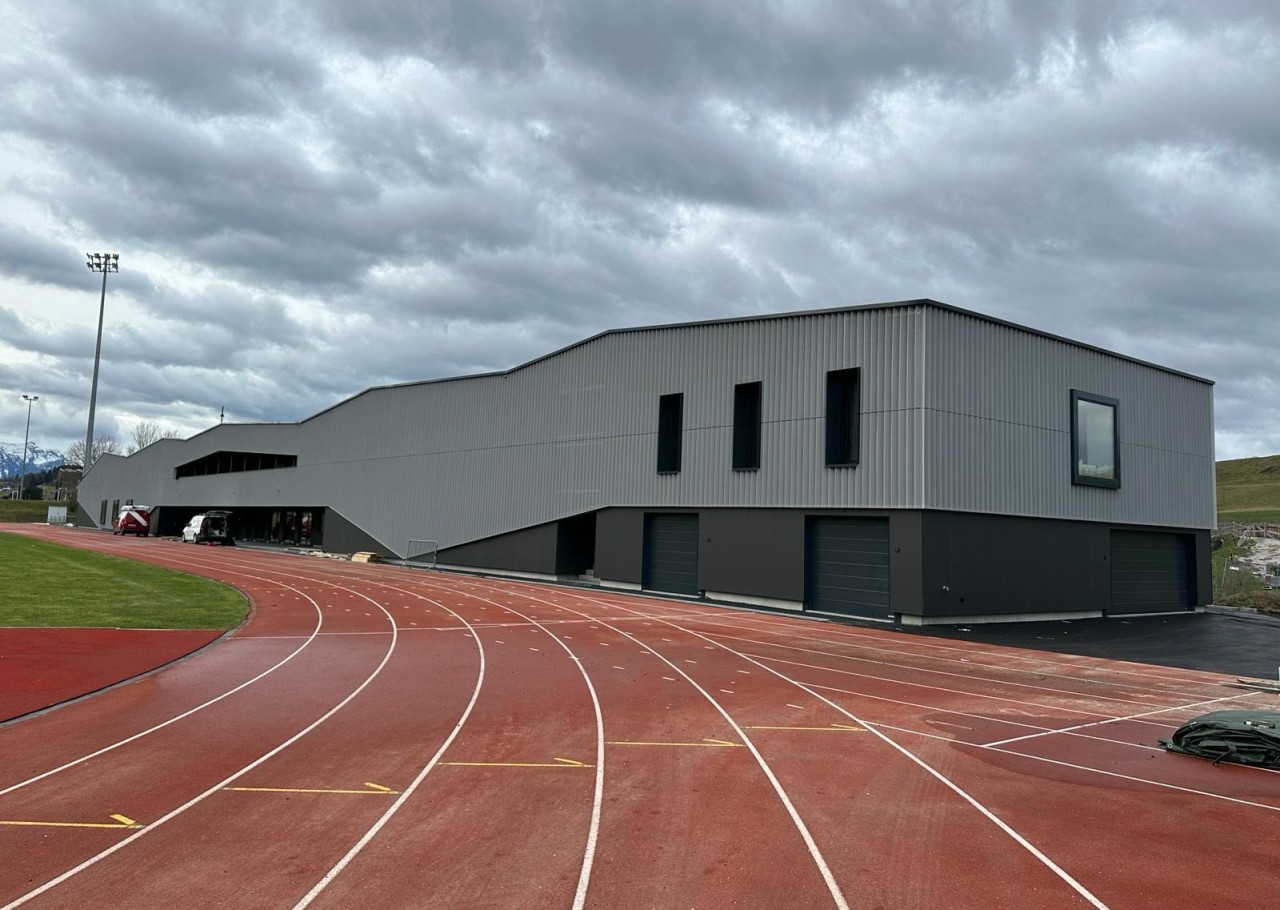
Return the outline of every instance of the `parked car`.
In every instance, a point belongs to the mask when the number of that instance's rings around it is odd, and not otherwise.
[[[189,543],[203,543],[227,545],[235,544],[230,534],[229,511],[214,510],[195,515],[182,531],[182,541]]]
[[[150,532],[152,512],[152,508],[144,505],[128,504],[122,507],[112,523],[112,533],[117,535],[134,534],[140,536],[147,536]]]

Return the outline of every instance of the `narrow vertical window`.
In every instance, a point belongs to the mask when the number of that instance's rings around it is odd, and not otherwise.
[[[733,469],[740,471],[758,470],[760,466],[761,438],[761,381],[734,385],[733,463]]]
[[[101,503],[99,525],[105,525],[107,518],[108,500],[102,500]]]
[[[1118,443],[1118,400],[1072,389],[1071,394],[1072,484],[1116,489],[1120,487],[1120,465]]]
[[[858,368],[827,372],[826,393],[826,466],[831,467],[852,467],[857,465],[859,457],[860,387]]]
[[[677,473],[681,470],[682,418],[683,393],[661,395],[659,403],[657,466],[658,473]]]

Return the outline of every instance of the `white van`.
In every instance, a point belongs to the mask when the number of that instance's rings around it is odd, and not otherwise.
[[[182,531],[182,541],[189,543],[203,543],[233,545],[229,523],[230,511],[217,510],[195,515]]]

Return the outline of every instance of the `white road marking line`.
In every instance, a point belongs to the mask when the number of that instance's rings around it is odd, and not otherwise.
[[[304,728],[248,765],[134,833],[4,906],[1,910],[12,910],[36,898],[136,841],[221,790],[281,752],[330,718],[357,696],[380,674],[394,652],[398,642],[394,620],[389,612],[381,607],[393,630],[391,640],[382,659],[360,685],[324,714]]]
[[[320,605],[310,598],[301,595],[315,607],[317,623],[312,632],[299,647],[273,666],[222,694],[171,718],[110,745],[0,790],[0,797],[114,750],[186,718],[252,685],[289,662],[318,637],[323,621]],[[292,587],[281,582],[242,573],[231,573],[287,588]]]
[[[849,910],[849,906],[822,853],[786,792],[768,764],[742,728],[730,715],[718,701],[672,661],[654,650],[655,655],[674,670],[699,692],[721,715],[738,734],[743,744],[748,748],[783,804],[806,845],[838,909]],[[612,630],[642,645],[638,639],[619,628],[612,626]],[[581,905],[575,901],[574,910],[581,910]]]
[[[1257,693],[1246,692],[1230,696],[1226,696],[1185,705],[1181,705],[1087,723],[1059,729],[1053,729],[997,741],[985,744],[989,747],[996,747],[1030,739],[1060,733],[1069,733],[1089,728],[1168,713],[1172,711],[1200,708],[1212,704],[1244,698]]]
[[[1051,870],[1065,883],[1098,910],[1110,909],[1078,881],[985,806],[940,772],[882,732],[867,724],[858,717],[805,684],[789,678],[758,660],[724,645],[719,645],[723,650],[742,658],[819,699],[858,724],[865,727],[882,741],[955,793]],[[820,864],[833,896],[842,910],[848,906],[823,860]],[[793,813],[793,820],[801,828],[812,854],[818,860],[821,856],[798,815]],[[682,631],[710,641],[707,636],[687,628],[667,622]],[[789,811],[794,813],[794,808],[782,792],[778,783],[775,787],[783,797]],[[742,731],[713,699],[718,709],[735,728]],[[758,758],[771,781],[775,781],[762,758]],[[742,732],[744,743],[751,747],[750,742]],[[697,683],[678,670],[696,687]],[[759,755],[752,746],[753,754]]]

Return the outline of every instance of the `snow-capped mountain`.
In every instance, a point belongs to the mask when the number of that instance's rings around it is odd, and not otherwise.
[[[0,478],[15,480],[22,471],[22,443],[14,443],[0,442]],[[30,473],[56,468],[64,463],[64,455],[55,451],[32,446],[29,448],[26,470]]]

